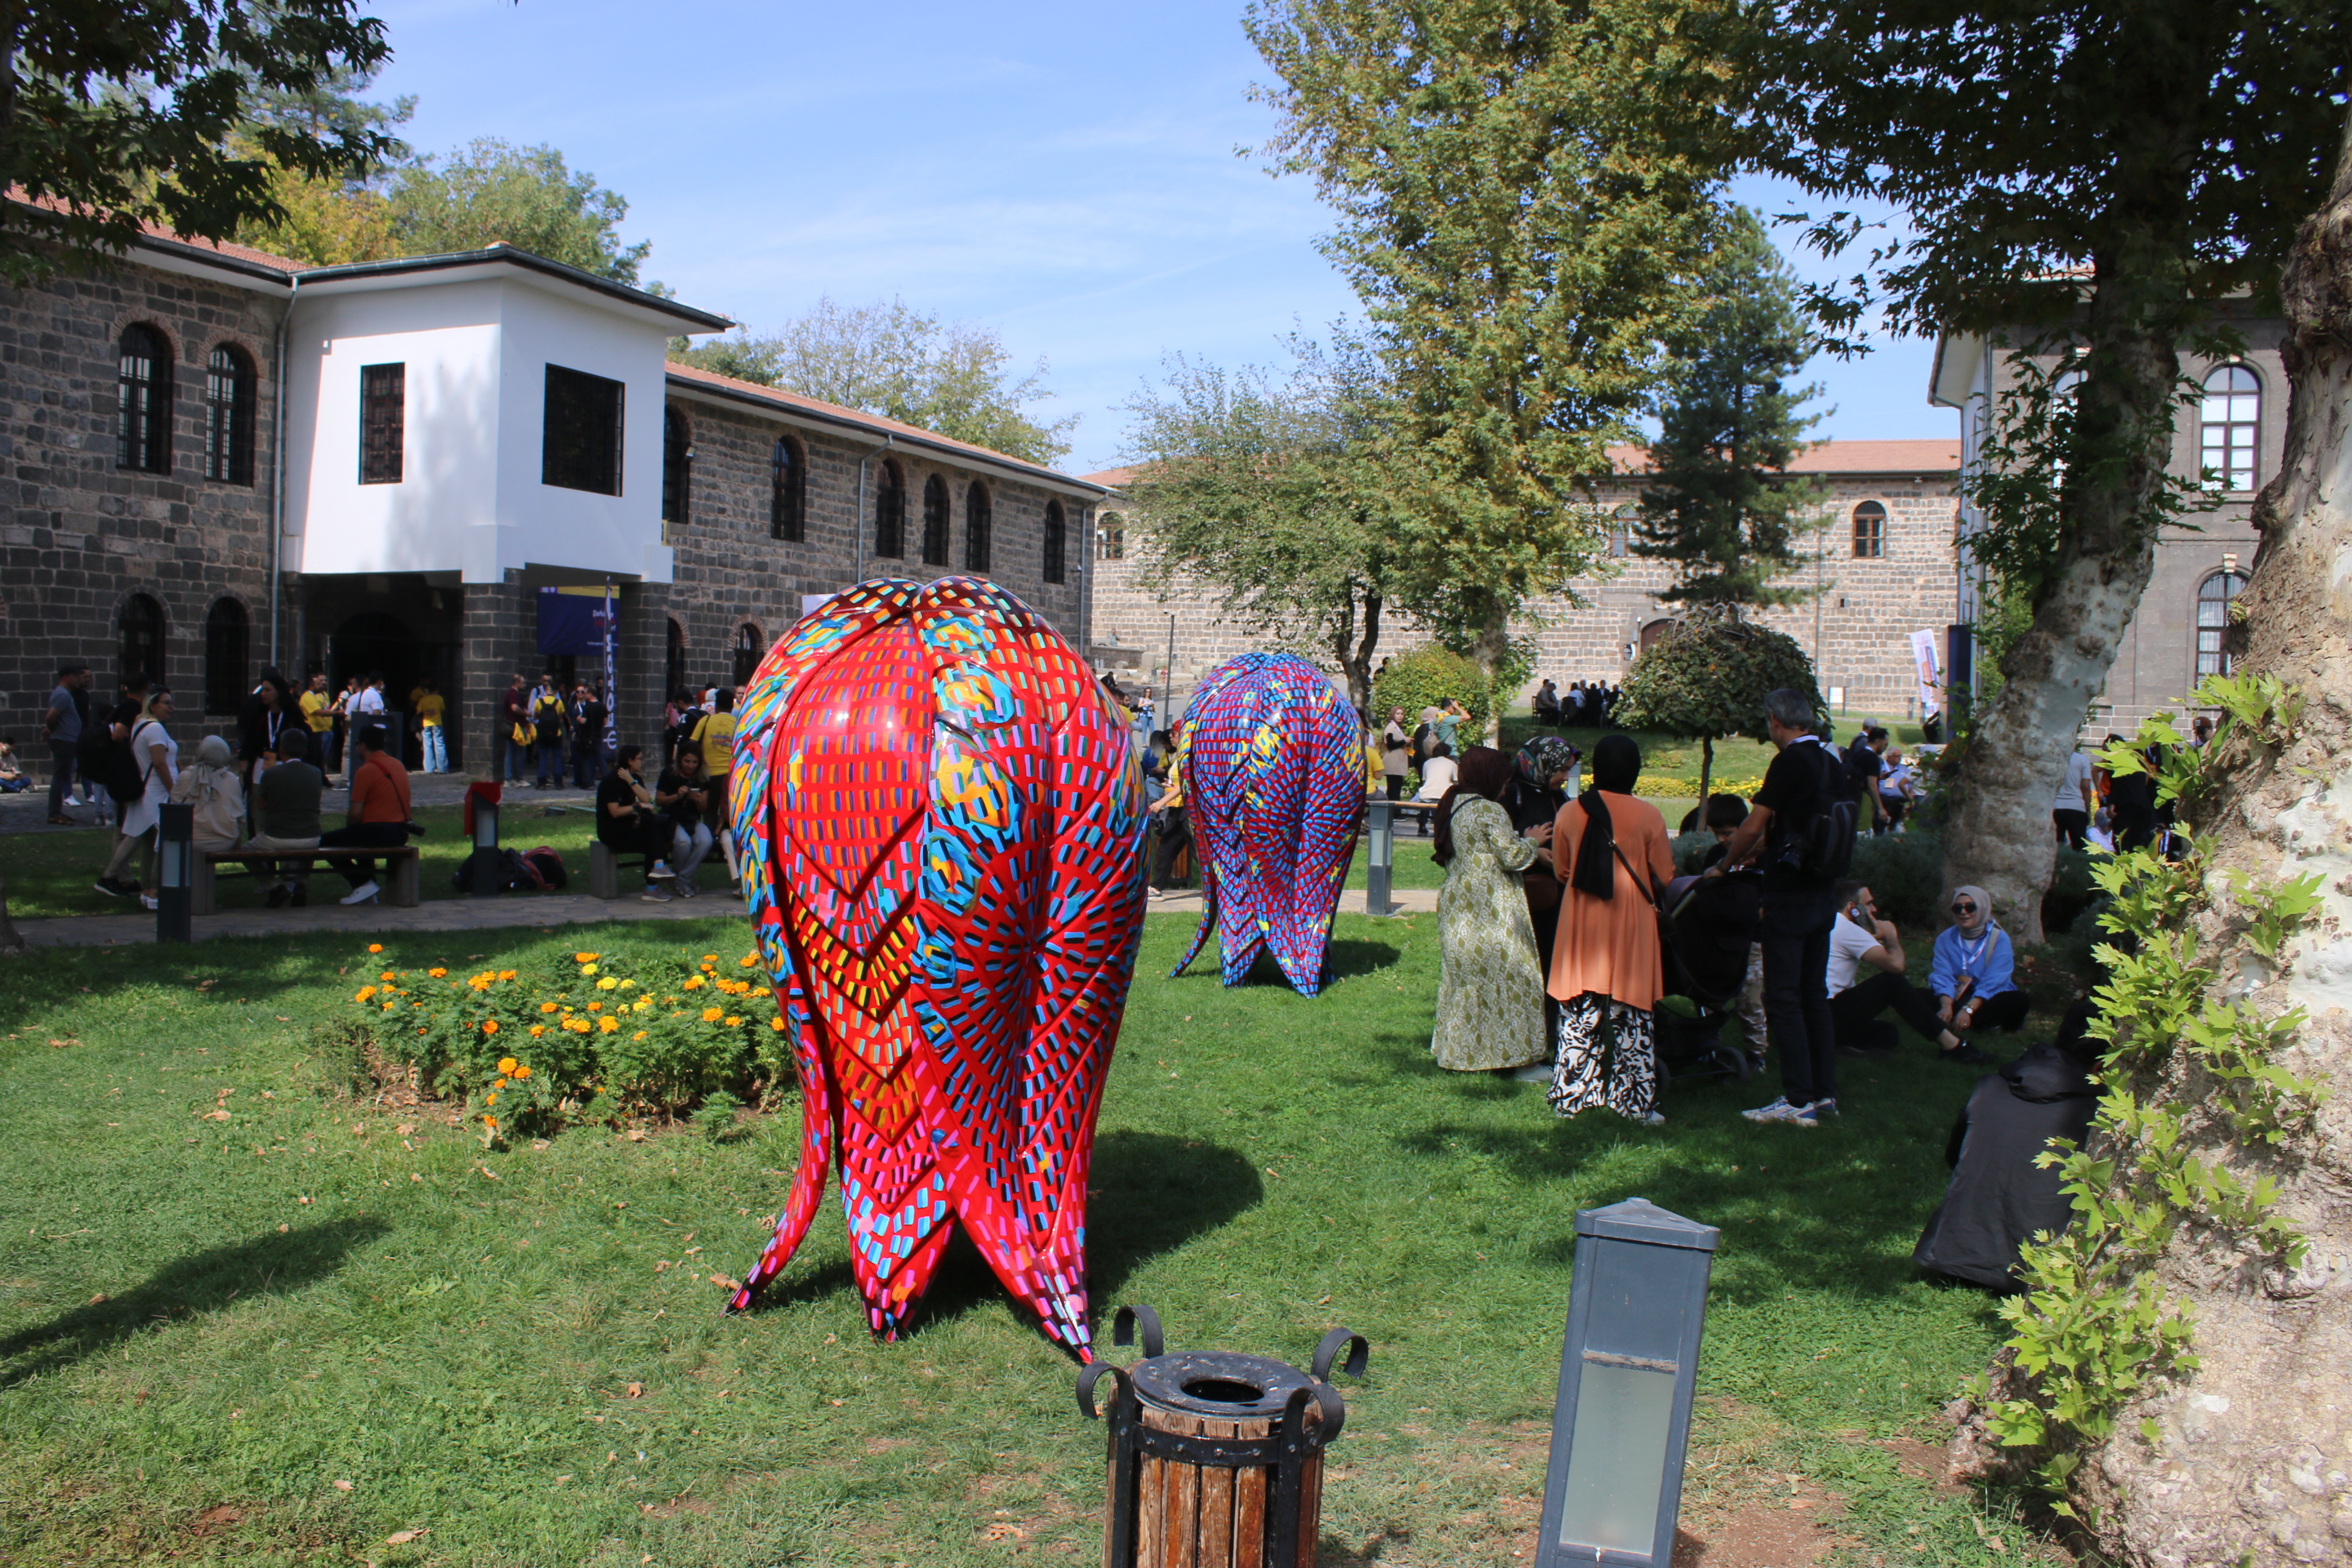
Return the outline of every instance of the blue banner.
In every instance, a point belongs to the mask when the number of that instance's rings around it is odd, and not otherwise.
[[[538,590],[538,652],[544,656],[606,654],[613,605],[603,587],[578,592],[545,585]]]

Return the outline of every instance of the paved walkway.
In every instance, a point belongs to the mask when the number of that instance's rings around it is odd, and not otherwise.
[[[609,902],[583,894],[570,893],[432,900],[407,910],[377,905],[347,907],[329,901],[301,909],[229,910],[194,921],[194,940],[338,932],[358,935],[456,932],[506,928],[550,929],[607,921],[673,921],[744,917],[741,902],[719,891],[708,891],[694,899],[648,904],[634,894]],[[156,941],[156,917],[150,912],[94,916],[18,919],[16,928],[34,948],[137,944]],[[1147,912],[1198,916],[1202,903],[1196,892],[1151,898]],[[1392,895],[1399,914],[1434,911],[1435,889],[1402,889]],[[1343,892],[1339,912],[1358,915],[1367,912],[1363,891]]]

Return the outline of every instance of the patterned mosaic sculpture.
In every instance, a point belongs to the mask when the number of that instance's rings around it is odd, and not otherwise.
[[[1174,736],[1191,829],[1200,851],[1204,903],[1202,923],[1173,973],[1182,973],[1214,927],[1220,935],[1223,984],[1240,984],[1261,948],[1271,952],[1292,986],[1312,997],[1328,979],[1329,928],[1352,856],[1365,802],[1360,720],[1320,671],[1297,657],[1249,652],[1217,667],[1196,691]]]
[[[774,1237],[729,1306],[747,1310],[793,1254],[814,1219],[836,1144],[855,1273],[876,1331],[894,1337],[916,1307],[959,1220],[1005,1287],[1038,1315],[1050,1337],[1089,1360],[1084,1218],[1093,1131],[1139,942],[1143,904],[1140,781],[1122,719],[1063,638],[1021,602],[985,581],[950,577],[929,584],[883,579],[858,584],[797,625],[766,657],[740,706],[732,810],[755,934],[784,1014],[803,1082],[803,1148]]]

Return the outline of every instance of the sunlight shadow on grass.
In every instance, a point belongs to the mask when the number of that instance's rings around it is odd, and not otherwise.
[[[265,1232],[241,1243],[204,1250],[167,1264],[144,1283],[121,1296],[74,1309],[48,1321],[0,1339],[0,1389],[59,1370],[151,1328],[226,1308],[238,1300],[295,1293],[337,1271],[354,1252],[390,1233],[392,1225],[379,1218],[360,1217],[329,1222],[285,1233]]]

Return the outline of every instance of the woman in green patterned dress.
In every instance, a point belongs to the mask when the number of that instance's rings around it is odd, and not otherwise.
[[[1511,775],[1511,761],[1498,750],[1472,746],[1462,754],[1457,780],[1439,805],[1434,857],[1447,870],[1438,906],[1442,969],[1432,1047],[1439,1065],[1452,1070],[1505,1072],[1550,1058],[1544,1013],[1544,977],[1520,874],[1549,856],[1549,823],[1518,833],[1496,798]]]

